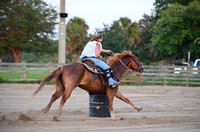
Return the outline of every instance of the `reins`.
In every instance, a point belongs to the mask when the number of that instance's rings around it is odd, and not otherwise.
[[[120,58],[118,58],[118,59],[123,66],[128,70],[130,70],[130,68],[129,68],[124,64]],[[110,52],[111,54],[112,55],[114,56],[114,54],[112,51]]]
[[[118,59],[120,62],[126,69],[131,71],[131,69],[126,66],[119,57]],[[128,73],[126,71],[125,75],[122,76],[123,79]],[[112,51],[110,52],[113,57],[114,55],[114,53]],[[134,60],[135,60],[135,59],[134,58]]]

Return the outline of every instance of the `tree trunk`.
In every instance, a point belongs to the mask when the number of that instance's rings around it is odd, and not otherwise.
[[[12,48],[11,48],[13,55],[15,59],[15,62],[18,63],[20,62],[20,56],[22,51]]]

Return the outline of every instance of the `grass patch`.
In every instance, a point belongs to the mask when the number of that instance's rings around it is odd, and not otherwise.
[[[36,79],[41,80],[49,74],[47,73],[0,73],[0,83],[10,83],[8,82],[15,83],[20,83],[18,82],[23,83],[27,82],[30,83],[34,83],[36,82],[37,83],[41,81],[28,81],[30,80],[24,81],[6,81],[6,79],[24,79],[25,76],[25,79]],[[48,71],[48,69],[27,69],[26,71],[32,72],[37,71]],[[21,71],[23,70],[17,69],[1,69],[1,71]]]
[[[27,73],[26,76],[27,79],[42,79],[48,75],[47,73]]]

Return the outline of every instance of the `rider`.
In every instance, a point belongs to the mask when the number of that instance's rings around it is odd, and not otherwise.
[[[112,78],[110,74],[112,71],[112,70],[105,62],[101,60],[102,58],[100,54],[102,52],[109,53],[112,51],[110,50],[106,50],[102,48],[102,44],[101,43],[103,39],[103,36],[99,34],[95,35],[97,36],[93,36],[91,40],[87,43],[82,52],[80,57],[82,60],[82,61],[86,60],[90,60],[91,61],[97,66],[101,68],[106,71],[106,76],[108,80],[109,85],[113,88],[117,88],[119,84],[119,83]]]

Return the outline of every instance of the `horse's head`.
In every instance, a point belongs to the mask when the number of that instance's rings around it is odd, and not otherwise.
[[[132,52],[128,51],[124,51],[124,52],[119,54],[115,54],[114,56],[110,58],[108,62],[110,66],[111,65],[115,64],[117,61],[121,61],[119,62],[124,65],[124,68],[125,66],[127,70],[130,69],[134,71],[143,72],[143,68],[141,64],[140,64],[138,59],[134,54],[133,56]]]
[[[130,69],[134,70],[132,71],[137,71],[141,73],[142,71],[143,73],[143,68],[141,63],[140,63],[138,59],[135,55],[131,55],[130,57],[130,61],[127,67]]]

